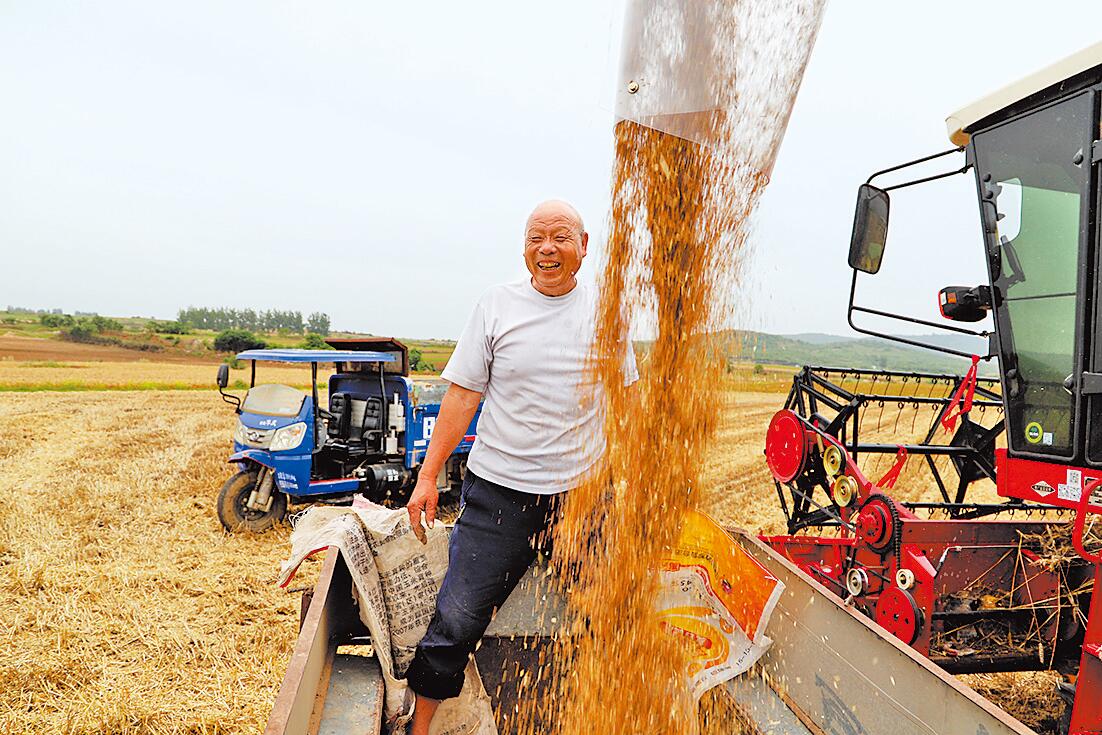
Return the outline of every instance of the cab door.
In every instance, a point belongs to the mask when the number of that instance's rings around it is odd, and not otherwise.
[[[1088,361],[1087,369],[1077,378],[1075,388],[1082,397],[1086,411],[1086,459],[1090,466],[1102,467],[1102,241],[1102,230],[1098,225],[1098,214],[1102,205],[1102,139],[1102,101],[1102,91],[1096,91],[1093,123],[1091,128],[1094,132],[1089,157],[1092,164],[1090,201],[1092,205],[1090,216],[1092,256],[1083,267],[1083,276],[1093,300],[1090,316],[1089,328],[1086,333]]]
[[[972,138],[990,268],[1010,455],[1073,465],[1084,461],[1082,397],[1072,384],[1082,374],[1087,352],[1087,295],[1095,289],[1085,276],[1093,255],[1093,240],[1086,236],[1091,227],[1091,146],[1098,130],[1096,91],[1090,88],[977,133]]]

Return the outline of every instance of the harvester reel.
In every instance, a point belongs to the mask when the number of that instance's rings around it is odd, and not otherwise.
[[[879,596],[875,611],[875,621],[906,644],[911,646],[917,638],[923,626],[923,614],[910,592],[898,587],[886,587]]]
[[[969,483],[985,478],[992,478],[995,468],[995,445],[997,437],[1005,430],[1005,423],[1001,422],[990,428],[986,428],[971,421],[967,415],[963,415],[960,426],[951,439],[950,446],[975,448],[975,455],[951,455],[950,459],[960,477],[964,482]]]

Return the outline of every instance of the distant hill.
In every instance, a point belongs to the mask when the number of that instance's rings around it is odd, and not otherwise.
[[[766,364],[811,365],[948,373],[963,373],[970,365],[970,360],[874,337],[847,337],[818,333],[808,333],[793,335],[774,335],[758,332],[736,330],[726,334],[728,357]],[[929,334],[913,336],[907,335],[909,339],[968,352],[986,353],[986,346],[982,340],[964,335]],[[981,363],[981,374],[995,375],[996,370],[995,362]]]
[[[811,345],[820,345],[840,343],[853,341],[855,338],[822,333],[798,333],[800,334],[776,335],[776,336],[810,344]]]
[[[845,367],[961,374],[969,368],[969,361],[930,350],[908,346],[879,338],[812,333],[777,335],[745,330],[731,330],[718,335],[720,347],[728,359],[769,365]],[[213,350],[211,343],[216,334],[215,330],[188,329],[181,333],[156,330],[174,323],[141,317],[108,318],[113,327],[96,344],[109,344],[116,356],[123,349],[131,350],[148,360],[221,360],[225,355]],[[31,337],[53,340],[65,340],[65,330],[44,324],[44,313],[18,309],[0,313],[0,336]],[[402,337],[409,349],[420,351],[424,372],[442,371],[454,348],[454,342],[440,339],[414,339]],[[943,333],[912,336],[908,338],[971,353],[985,354],[987,347],[982,340],[964,335]],[[285,330],[261,335],[271,347],[300,347],[304,338],[301,333],[293,334]],[[25,346],[0,348],[0,357],[16,358],[26,352]],[[981,375],[995,375],[997,366],[992,362],[981,364]],[[360,333],[332,331],[331,336],[349,337],[370,336]],[[636,342],[636,348],[646,353],[649,342]]]

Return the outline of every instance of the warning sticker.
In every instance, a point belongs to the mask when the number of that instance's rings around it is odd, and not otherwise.
[[[1066,483],[1060,483],[1058,486],[1058,497],[1063,500],[1078,501],[1082,495],[1082,471],[1068,468],[1066,478]]]
[[[1039,495],[1043,497],[1051,494],[1057,490],[1054,487],[1042,480],[1031,486],[1031,489],[1035,491]]]

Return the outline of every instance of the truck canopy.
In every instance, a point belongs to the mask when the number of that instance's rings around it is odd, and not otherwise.
[[[248,360],[280,362],[299,363],[330,363],[334,362],[351,363],[387,363],[399,361],[399,356],[393,353],[343,350],[319,350],[289,349],[259,349],[243,351],[237,354],[237,359]]]
[[[355,337],[351,338],[327,338],[326,343],[338,350],[365,352],[385,353],[395,355],[398,359],[387,364],[385,372],[404,376],[408,376],[410,371],[408,349],[400,340],[390,337]]]

